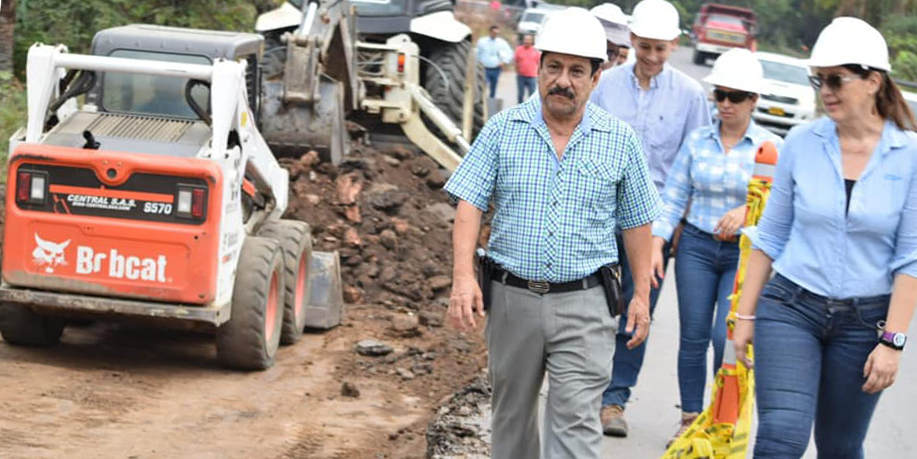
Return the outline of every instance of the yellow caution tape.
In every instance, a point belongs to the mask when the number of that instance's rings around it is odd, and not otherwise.
[[[741,362],[737,362],[736,368],[721,368],[718,372],[712,388],[713,395],[711,403],[678,439],[673,442],[661,459],[745,459],[750,434],[754,395],[754,373]],[[717,406],[717,400],[726,378],[736,378],[739,389],[739,415],[736,424],[723,423],[713,424],[713,407]],[[754,226],[759,221],[770,193],[770,182],[753,178],[748,184],[746,227]],[[727,325],[730,331],[735,327],[735,316],[744,281],[747,261],[751,251],[751,240],[743,234],[740,239],[740,258],[736,276],[734,292],[730,297],[731,309],[727,319]],[[748,357],[753,359],[753,351],[750,347]]]

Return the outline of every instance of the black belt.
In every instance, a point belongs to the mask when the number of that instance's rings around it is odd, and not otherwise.
[[[501,283],[515,287],[527,289],[537,294],[559,293],[590,289],[601,284],[601,280],[599,274],[595,273],[579,280],[561,283],[552,283],[544,281],[532,281],[521,278],[500,267],[495,267],[492,272],[492,279]]]

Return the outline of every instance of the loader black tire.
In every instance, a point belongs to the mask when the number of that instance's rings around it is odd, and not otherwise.
[[[5,342],[14,345],[41,347],[53,346],[59,342],[66,323],[63,319],[55,317],[45,316],[37,313],[30,308],[14,304],[0,304],[0,334]]]
[[[471,42],[469,38],[458,43],[436,42],[436,46],[432,46],[427,58],[435,64],[423,63],[424,75],[424,87],[433,99],[434,103],[448,115],[458,127],[462,128],[466,67],[471,48]],[[476,86],[474,94],[474,110],[472,128],[473,136],[477,134],[485,123],[483,98],[487,94],[487,90],[483,66],[477,63]],[[442,75],[436,67],[442,70],[448,80],[448,87],[443,82]],[[434,132],[439,132],[437,128],[430,126]]]
[[[269,221],[258,230],[258,236],[278,241],[283,252],[285,277],[284,312],[281,340],[281,344],[287,345],[296,343],[302,335],[305,327],[306,313],[310,292],[311,285],[309,276],[312,258],[312,239],[311,230],[308,224],[301,221],[287,220]]]
[[[278,241],[257,237],[248,237],[243,244],[239,258],[232,298],[231,313],[230,320],[218,328],[216,338],[218,359],[225,367],[241,370],[264,370],[272,365],[279,345],[283,318],[283,303],[284,281],[283,254]]]
[[[693,64],[698,65],[706,65],[707,55],[705,52],[702,52],[695,49],[693,52],[692,60]]]

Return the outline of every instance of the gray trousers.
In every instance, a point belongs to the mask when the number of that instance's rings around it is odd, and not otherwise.
[[[602,392],[610,382],[617,324],[608,311],[602,286],[574,292],[541,295],[494,281],[490,308],[485,331],[489,353],[489,373],[493,387],[492,420],[493,436],[491,454],[492,459],[599,459],[601,455],[602,433],[599,416]],[[543,429],[543,456],[541,452],[538,425],[538,398],[546,370],[548,374],[549,384]]]

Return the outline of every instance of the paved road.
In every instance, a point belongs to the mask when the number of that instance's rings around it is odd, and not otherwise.
[[[680,417],[676,365],[678,342],[677,304],[673,271],[671,266],[656,311],[646,360],[639,383],[634,392],[627,411],[627,419],[630,425],[630,436],[625,439],[606,438],[603,447],[605,458],[647,459],[660,457],[665,452],[665,443],[677,428]],[[917,411],[917,392],[910,387],[917,381],[917,347],[904,353],[897,384],[885,393],[878,406],[866,444],[867,457],[917,458],[917,439],[913,434],[913,413]],[[694,78],[701,79],[710,72],[710,66],[696,66],[691,63],[691,48],[680,48],[671,56],[670,63]],[[514,105],[516,100],[515,73],[503,72],[498,89],[498,96],[505,100],[504,107]],[[815,446],[811,445],[804,459],[816,459]],[[910,330],[917,330],[917,318],[911,324]],[[712,363],[712,351],[709,357]]]

